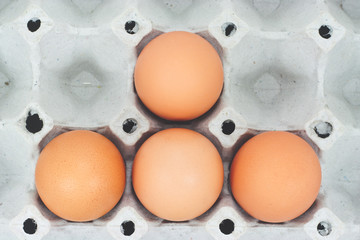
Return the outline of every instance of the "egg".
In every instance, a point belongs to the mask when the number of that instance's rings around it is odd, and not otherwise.
[[[77,130],[61,134],[48,143],[41,152],[36,165],[35,176],[36,188],[41,199],[48,209],[58,216],[67,220],[80,222],[94,220],[104,215],[112,209],[120,199],[123,193],[125,185],[125,166],[121,154],[113,143],[102,135],[91,131],[83,130]]]
[[[155,215],[161,218],[172,221],[183,221],[192,219],[201,215],[209,209],[216,201],[222,189],[223,183],[223,168],[221,158],[216,148],[206,137],[192,130],[177,128],[173,128],[158,132],[145,141],[138,151],[133,162],[132,177],[133,188],[138,198],[145,208]]]
[[[301,138],[291,133],[276,131],[271,131],[260,134],[252,138],[243,145],[234,157],[231,167],[230,178],[231,189],[234,197],[240,206],[249,214],[255,218],[267,222],[275,223],[289,221],[303,214],[314,202],[317,197],[320,188],[321,180],[321,170],[319,161],[315,152],[309,144]]]
[[[138,96],[147,108],[155,114],[165,119],[175,121],[184,121],[196,118],[204,114],[215,104],[221,93],[223,85],[223,71],[222,62],[217,52],[209,42],[197,34],[181,31],[176,31],[163,34],[150,41],[141,52],[137,60],[134,72],[134,78],[135,86]]]

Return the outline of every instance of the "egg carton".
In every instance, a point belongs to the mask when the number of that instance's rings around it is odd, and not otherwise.
[[[360,8],[359,0],[208,0],[0,0],[0,239],[166,239],[285,239],[304,240],[360,239]],[[136,152],[144,141],[157,131],[172,127],[190,128],[201,133],[211,140],[220,152],[224,163],[225,179],[221,195],[212,208],[196,219],[183,222],[169,222],[152,215],[139,202],[132,188],[131,179],[132,162]],[[318,153],[322,169],[322,185],[317,199],[310,209],[294,220],[279,224],[264,223],[251,217],[236,204],[229,187],[229,168],[232,158],[243,143],[254,135],[267,130],[290,131],[304,138]],[[34,173],[37,159],[42,148],[57,135],[73,129],[89,129],[103,134],[118,147],[126,163],[127,179],[124,195],[114,209],[99,219],[89,222],[77,223],[64,220],[51,213],[40,200],[35,188]],[[133,83],[133,72],[137,57],[144,46],[158,34],[176,30],[194,32],[205,38],[215,47],[222,59],[224,68],[224,89],[217,103],[209,112],[197,119],[185,122],[171,122],[159,118],[146,109],[137,96]]]

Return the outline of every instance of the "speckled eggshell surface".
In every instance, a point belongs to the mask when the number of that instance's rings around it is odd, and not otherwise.
[[[37,190],[44,204],[55,214],[62,218],[72,221],[88,221],[96,219],[104,215],[114,207],[120,199],[125,187],[125,166],[121,154],[113,143],[102,135],[91,131],[83,130],[77,130],[61,134],[48,143],[41,153],[36,166],[35,178]]]

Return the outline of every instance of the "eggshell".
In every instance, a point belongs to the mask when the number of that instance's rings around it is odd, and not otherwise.
[[[202,115],[210,109],[216,102],[220,95],[223,85],[223,69],[221,60],[217,52],[209,42],[197,34],[180,31],[176,31],[163,34],[150,41],[142,51],[138,58],[135,69],[134,78],[136,90],[139,97],[146,106],[155,114],[165,119],[181,121],[194,119]]]
[[[208,210],[216,201],[221,191],[223,184],[223,168],[221,158],[216,148],[206,137],[192,130],[176,128],[161,131],[150,137],[141,147],[138,151],[134,160],[132,175],[134,189],[139,200],[151,213],[161,218],[173,221],[183,221],[192,219],[199,216]]]
[[[102,216],[111,210],[121,198],[125,185],[125,169],[124,162],[120,153],[114,144],[102,135],[94,132],[82,130],[68,132],[60,135],[47,144],[40,154],[36,167],[35,175],[36,187],[40,197],[50,211],[62,218],[73,221],[88,221],[96,219]]]
[[[285,132],[275,132],[273,131],[260,134],[252,138],[242,146],[235,156],[231,166],[230,182],[233,195],[236,200],[243,209],[252,216],[263,221],[277,223],[291,220],[303,214],[314,202],[319,192],[321,181],[321,170],[319,161],[317,155],[309,144],[301,138],[291,133]]]

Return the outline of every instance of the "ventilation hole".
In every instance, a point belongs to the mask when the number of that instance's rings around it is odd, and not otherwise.
[[[319,29],[319,34],[322,38],[327,39],[328,39],[332,36],[332,32],[333,32],[331,27],[327,25],[322,25]]]
[[[326,138],[330,136],[332,132],[333,128],[331,124],[328,122],[320,122],[315,125],[314,130],[318,137],[322,138]]]
[[[332,227],[330,223],[324,221],[320,222],[317,226],[317,230],[318,232],[321,236],[327,236],[331,233],[332,229]]]
[[[26,121],[26,129],[30,132],[34,134],[40,131],[43,127],[43,121],[40,119],[38,114],[34,114],[32,115],[29,111]]]
[[[135,119],[131,118],[127,119],[123,122],[123,131],[129,134],[130,134],[136,131],[137,127],[137,121]]]
[[[31,218],[26,219],[23,223],[23,229],[25,233],[30,234],[34,234],[37,230],[37,224],[35,220]]]
[[[228,37],[233,36],[237,30],[237,28],[235,24],[230,22],[226,22],[228,23],[224,23],[221,27],[223,34]]]
[[[122,234],[126,236],[130,236],[134,233],[135,229],[135,225],[133,221],[124,221],[123,223],[122,221],[121,228],[120,226]]]
[[[219,225],[219,228],[222,233],[226,235],[227,235],[231,234],[234,230],[234,223],[233,221],[229,219],[227,219],[223,220]]]
[[[232,134],[234,132],[235,128],[235,123],[231,120],[225,120],[222,124],[222,126],[221,126],[223,134],[228,135]]]
[[[41,20],[36,18],[32,18],[34,19],[29,20],[27,24],[27,27],[30,32],[34,32],[38,30],[40,28],[41,24]]]
[[[130,20],[132,21],[127,21],[125,24],[125,28],[126,32],[130,34],[134,34],[138,32],[139,28],[139,26],[137,22],[135,21]]]

